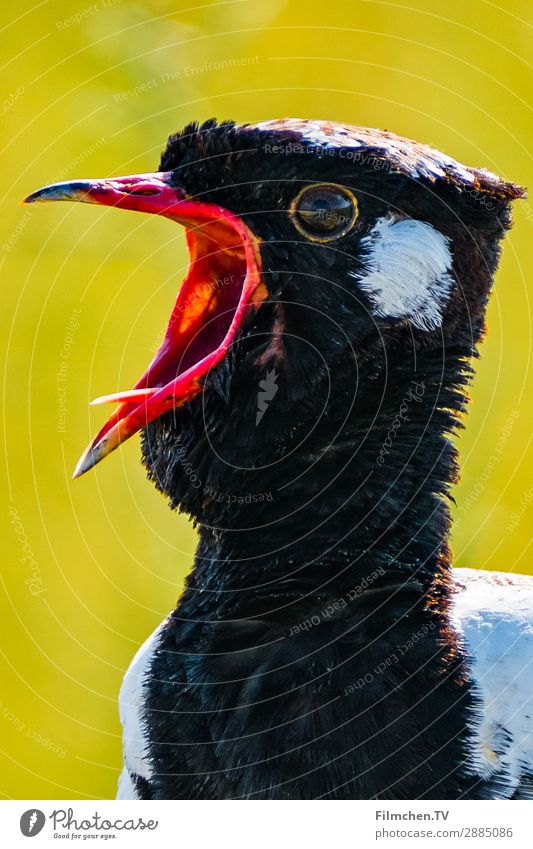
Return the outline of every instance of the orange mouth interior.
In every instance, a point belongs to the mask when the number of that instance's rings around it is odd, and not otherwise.
[[[110,394],[97,399],[93,403],[113,402],[120,404],[84,453],[75,471],[74,476],[82,474],[131,435],[168,410],[182,405],[200,391],[205,376],[224,356],[235,339],[248,311],[257,308],[268,294],[260,272],[260,258],[257,240],[239,218],[218,207],[216,211],[217,216],[208,218],[205,212],[194,221],[191,216],[179,223],[186,223],[186,237],[190,255],[190,264],[170,317],[163,342],[147,370],[132,390]]]

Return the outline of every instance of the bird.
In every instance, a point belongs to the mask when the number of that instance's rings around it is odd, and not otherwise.
[[[133,434],[141,433],[142,458],[148,477],[175,510],[190,516],[200,535],[194,562],[176,606],[136,653],[119,693],[124,755],[117,799],[533,799],[532,677],[533,579],[525,575],[454,567],[450,544],[451,506],[460,468],[454,437],[463,426],[473,368],[486,327],[486,309],[514,201],[524,196],[524,189],[481,168],[468,167],[433,148],[389,132],[325,120],[286,118],[247,123],[213,119],[192,123],[169,137],[157,171],[124,177],[56,182],[29,195],[25,202],[78,201],[161,215],[183,226],[191,260],[158,352],[134,388],[100,396],[94,403],[115,403],[115,410],[83,454],[73,475],[82,476]]]

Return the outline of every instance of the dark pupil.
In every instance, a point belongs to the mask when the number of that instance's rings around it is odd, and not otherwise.
[[[297,213],[301,221],[307,229],[320,233],[328,233],[341,229],[350,224],[353,217],[353,205],[350,197],[343,193],[332,190],[314,189],[303,194],[299,202]]]

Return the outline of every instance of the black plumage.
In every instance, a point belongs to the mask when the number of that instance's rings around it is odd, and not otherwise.
[[[457,452],[451,440],[465,410],[472,363],[484,331],[484,315],[503,236],[510,224],[509,205],[522,191],[482,170],[468,169],[434,150],[387,133],[318,122],[291,120],[243,126],[228,122],[191,125],[170,139],[159,166],[188,197],[232,211],[258,239],[266,296],[258,309],[247,312],[225,357],[202,379],[199,393],[147,424],[142,437],[143,460],[150,478],[174,507],[190,515],[199,527],[199,547],[185,591],[137,669],[138,687],[124,692],[126,769],[125,790],[141,798],[492,798],[519,795],[524,784],[511,783],[504,763],[489,769],[474,738],[486,707],[473,676],[470,649],[452,622],[450,611],[456,587],[449,546],[450,491],[458,476]],[[357,201],[357,217],[339,237],[327,242],[309,238],[294,223],[294,200],[304,186],[343,186]],[[140,718],[141,740],[129,739],[127,714]],[[377,291],[389,269],[395,280],[395,294]],[[268,399],[257,416],[260,382],[266,380]],[[415,315],[409,283],[423,287]],[[403,241],[390,242],[390,228],[400,224]],[[450,265],[433,277],[432,250],[436,268],[449,256]],[[376,245],[384,252],[379,266]]]

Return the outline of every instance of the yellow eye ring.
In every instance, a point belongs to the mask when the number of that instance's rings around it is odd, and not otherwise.
[[[357,198],[351,191],[344,186],[333,183],[317,183],[304,186],[292,201],[289,209],[292,221],[299,233],[309,240],[324,243],[340,238],[350,231],[358,217],[359,211]]]

